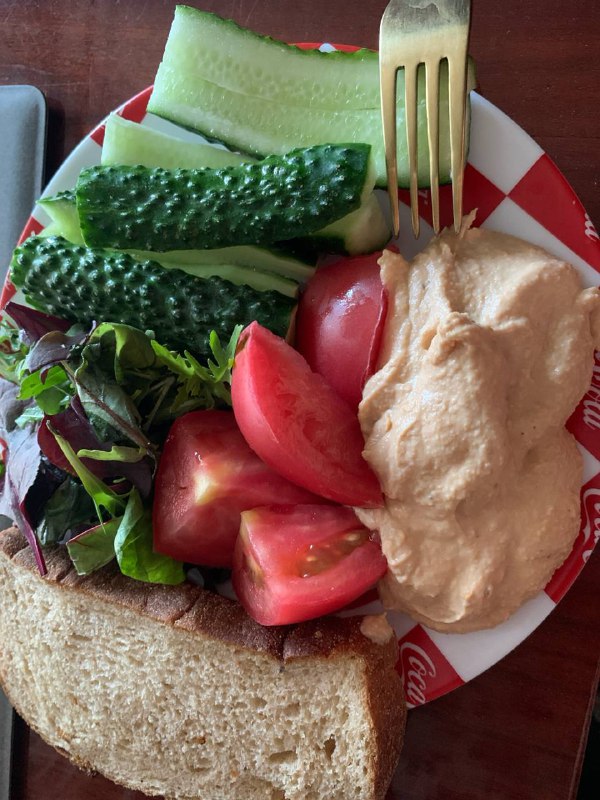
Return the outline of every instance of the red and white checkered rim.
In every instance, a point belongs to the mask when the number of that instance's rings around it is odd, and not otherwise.
[[[530,137],[509,118],[482,97],[473,92],[470,152],[465,174],[464,209],[477,208],[476,225],[516,235],[542,247],[576,266],[585,286],[600,285],[600,238],[577,196],[553,162]],[[409,705],[417,707],[469,681],[500,660],[530,634],[554,608],[578,576],[600,536],[600,359],[597,354],[592,385],[566,425],[577,440],[584,460],[584,481],[581,493],[581,528],[571,553],[542,592],[526,604],[505,623],[490,630],[466,634],[441,634],[416,623],[401,613],[390,615],[399,640],[399,664]],[[101,123],[75,148],[45,189],[43,197],[74,187],[81,169],[99,163],[105,123]],[[418,241],[411,238],[408,195],[400,191],[402,231],[398,247],[409,258],[422,248],[432,236],[429,191],[421,191],[422,232]],[[122,117],[187,138],[199,138],[145,112],[152,87],[147,88],[116,110]],[[44,209],[37,204],[21,235],[20,242],[43,229],[50,221]],[[452,223],[451,187],[440,187],[441,224]],[[0,299],[0,309],[16,294],[8,278]],[[382,610],[376,601],[352,610],[372,613]],[[306,44],[305,48],[335,49],[330,45]],[[357,50],[353,47],[337,45],[336,49]]]

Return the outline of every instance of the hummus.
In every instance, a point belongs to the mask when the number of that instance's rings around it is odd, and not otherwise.
[[[597,288],[582,290],[577,270],[539,248],[509,236],[490,231],[464,229],[459,235],[447,230],[409,264],[399,255],[386,251],[379,262],[389,304],[379,371],[368,381],[358,412],[366,443],[364,455],[381,480],[386,502],[379,510],[356,509],[359,517],[369,528],[379,531],[390,570],[379,586],[384,603],[440,631],[464,632],[495,626],[541,589],[569,553],[579,528],[582,458],[564,424],[590,384],[595,343],[600,343],[600,294]]]

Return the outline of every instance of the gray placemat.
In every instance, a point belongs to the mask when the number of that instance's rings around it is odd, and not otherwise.
[[[42,188],[44,165],[46,128],[46,105],[44,97],[39,90],[31,86],[0,86],[0,287],[4,281],[12,251]],[[0,690],[0,800],[10,800],[12,749],[14,713],[6,698]]]

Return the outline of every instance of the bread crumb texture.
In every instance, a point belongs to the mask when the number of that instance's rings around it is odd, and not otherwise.
[[[250,620],[236,604],[193,587],[151,587],[127,580],[109,568],[88,578],[77,577],[59,551],[48,556],[49,575],[42,580],[35,572],[32,557],[18,531],[0,533],[0,677],[6,692],[20,714],[41,736],[80,767],[94,770],[125,786],[176,800],[373,800],[384,797],[401,749],[405,718],[400,682],[394,668],[395,642],[383,648],[360,635],[360,620],[327,620],[289,629],[263,629]]]

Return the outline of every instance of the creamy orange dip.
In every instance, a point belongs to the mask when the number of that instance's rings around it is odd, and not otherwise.
[[[382,509],[356,511],[365,525],[379,531],[390,570],[379,586],[385,607],[403,610],[415,619],[441,631],[463,632],[495,626],[541,589],[568,554],[579,529],[579,496],[582,466],[576,443],[563,426],[590,383],[595,345],[600,345],[600,291],[582,288],[576,269],[529,243],[496,232],[472,229],[457,235],[447,230],[409,264],[402,257],[387,250],[379,262],[389,304],[379,371],[368,381],[358,413],[365,438],[365,457],[380,478],[386,501]]]

